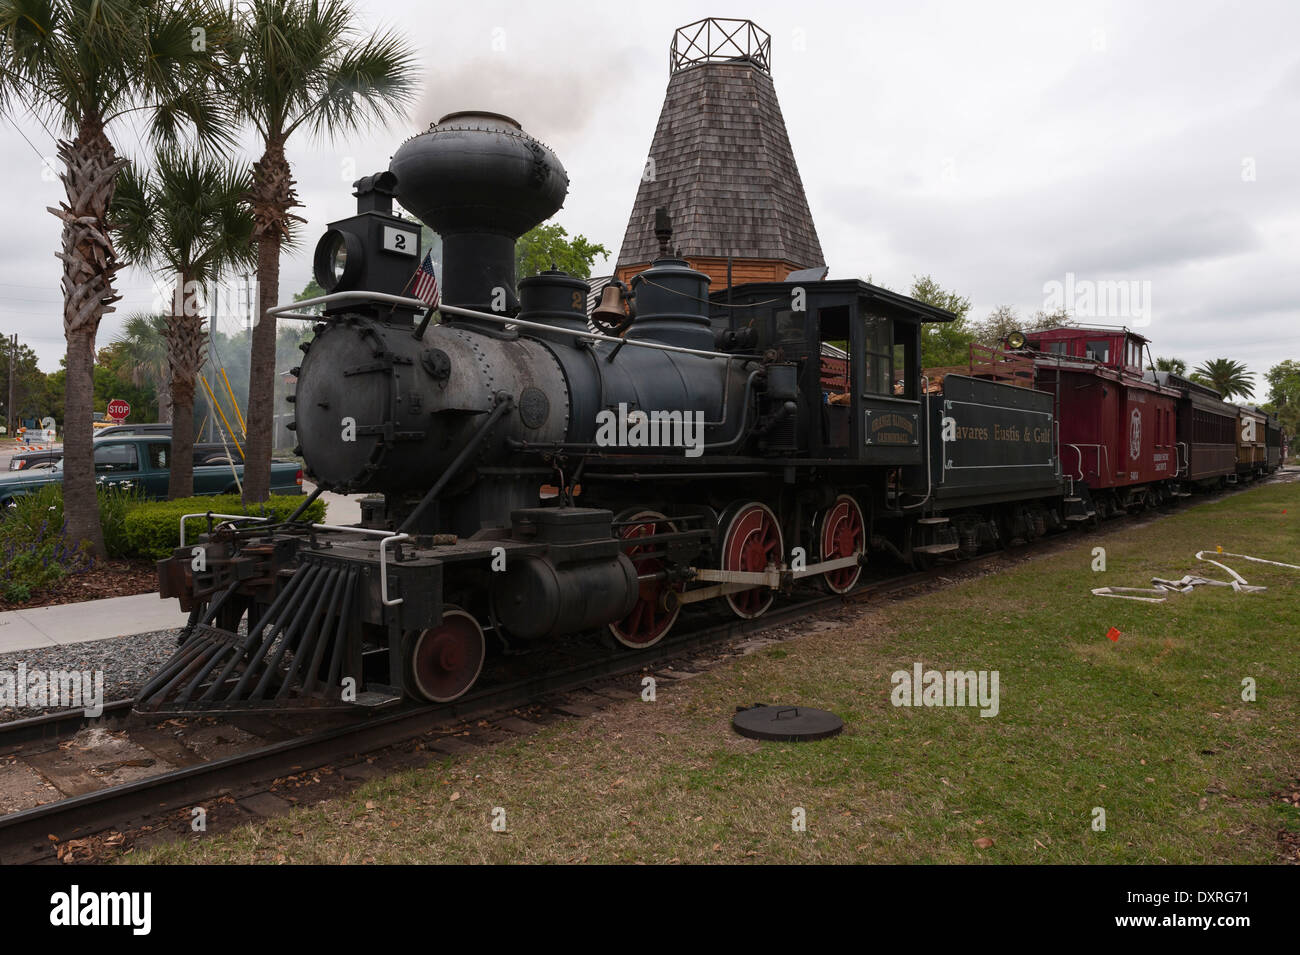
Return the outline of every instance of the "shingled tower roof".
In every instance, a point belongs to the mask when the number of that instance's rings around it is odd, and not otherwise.
[[[770,36],[749,21],[709,18],[676,30],[670,52],[670,79],[643,178],[637,194],[618,259],[617,275],[625,280],[659,255],[654,233],[655,207],[667,208],[674,228],[672,244],[693,266],[709,273],[715,289],[726,285],[726,258],[733,255],[734,282],[783,280],[790,270],[823,266],[824,259],[769,70]]]

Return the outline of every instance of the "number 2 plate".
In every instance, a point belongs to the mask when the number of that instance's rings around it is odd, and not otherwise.
[[[415,257],[418,251],[418,234],[394,227],[385,226],[383,232],[383,250]]]

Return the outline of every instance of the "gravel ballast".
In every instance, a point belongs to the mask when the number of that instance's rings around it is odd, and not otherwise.
[[[179,628],[100,640],[18,651],[0,654],[0,673],[6,673],[16,680],[20,664],[25,665],[28,675],[35,671],[103,671],[103,703],[107,703],[134,696],[144,683],[176,650]],[[53,711],[50,707],[13,707],[0,705],[0,723]]]

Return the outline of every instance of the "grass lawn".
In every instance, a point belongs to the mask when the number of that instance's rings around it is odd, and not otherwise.
[[[220,835],[199,835],[127,857],[141,862],[841,862],[1265,863],[1279,860],[1279,831],[1300,832],[1300,811],[1275,795],[1300,789],[1299,571],[1222,558],[1263,593],[1246,594],[1209,586],[1158,605],[1091,596],[1093,586],[1149,586],[1150,577],[1227,576],[1192,555],[1209,548],[1300,564],[1300,484],[1267,486],[1192,507],[1142,528],[1076,535],[1077,547],[917,598],[869,606],[854,624],[772,646],[660,692],[657,703],[630,701],[583,720],[555,724],[535,736],[366,784],[352,796]],[[982,718],[977,708],[893,706],[891,674],[920,662],[926,669],[999,671],[998,715]],[[843,735],[817,744],[758,743],[735,735],[728,724],[736,704],[793,701],[834,710],[847,721]],[[1096,545],[1107,548],[1107,571],[1091,570]],[[492,831],[494,808],[505,809],[506,832]],[[1243,701],[1243,679],[1255,680],[1257,700]],[[796,807],[806,814],[806,832],[791,827]],[[1095,807],[1105,811],[1105,831],[1094,830]]]

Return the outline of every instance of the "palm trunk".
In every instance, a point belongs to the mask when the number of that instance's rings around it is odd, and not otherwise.
[[[252,332],[247,425],[243,490],[245,503],[265,501],[269,496],[273,430],[276,343],[276,319],[267,312],[277,304],[278,291],[280,242],[278,237],[270,236],[258,242],[258,300],[259,316]]]
[[[63,498],[68,537],[75,543],[82,543],[96,556],[104,556],[103,536],[99,516],[96,481],[93,460],[93,373],[95,350],[95,332],[83,326],[66,332],[67,348],[67,364],[63,456]]]
[[[193,496],[193,408],[196,380],[204,363],[206,341],[205,324],[201,315],[186,314],[191,310],[192,303],[187,296],[179,294],[173,300],[182,303],[182,307],[173,309],[168,328],[167,347],[173,420],[168,498],[172,500]],[[181,290],[188,288],[187,277],[183,273],[179,277]]]
[[[173,423],[175,419],[172,393],[173,389],[170,366],[167,372],[158,384],[156,391],[159,413],[159,423]]]
[[[276,344],[276,319],[267,312],[278,303],[280,245],[287,236],[289,219],[298,218],[287,211],[297,204],[282,138],[271,137],[261,160],[254,164],[251,203],[255,219],[254,238],[257,244],[258,317],[252,333],[243,491],[244,502],[251,503],[267,500],[270,488],[270,467],[273,439]]]
[[[62,246],[64,309],[64,329],[67,346],[63,493],[67,532],[72,541],[84,544],[95,557],[105,554],[99,517],[93,457],[93,372],[96,334],[101,320],[119,298],[112,285],[119,265],[105,222],[119,171],[127,162],[117,157],[98,116],[83,117],[73,142],[59,141],[58,150],[68,203],[50,211],[63,221]]]

